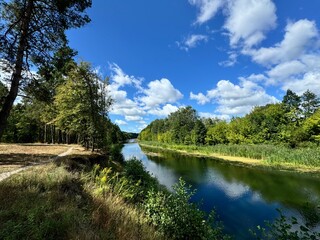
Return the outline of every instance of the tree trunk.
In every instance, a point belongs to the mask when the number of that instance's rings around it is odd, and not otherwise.
[[[44,143],[47,143],[47,124],[45,124],[44,129]]]
[[[14,102],[17,96],[18,92],[19,85],[22,78],[23,60],[25,52],[27,48],[28,42],[28,32],[32,14],[33,8],[33,0],[29,0],[26,6],[25,14],[22,18],[21,34],[17,51],[17,53],[14,65],[14,69],[11,80],[11,85],[10,90],[8,94],[4,100],[3,106],[0,112],[0,140],[2,136],[7,125],[7,121]]]

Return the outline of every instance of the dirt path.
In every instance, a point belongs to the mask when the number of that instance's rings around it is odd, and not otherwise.
[[[73,147],[70,147],[68,150],[56,156],[50,158],[49,160],[38,163],[34,163],[31,165],[23,167],[20,168],[9,172],[1,173],[0,176],[0,182],[6,179],[12,175],[28,169],[35,166],[46,164],[50,162],[54,161],[61,157],[65,156],[71,153],[73,149]]]

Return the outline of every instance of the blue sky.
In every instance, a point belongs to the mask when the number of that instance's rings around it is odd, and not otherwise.
[[[320,0],[289,0],[163,0],[159,1],[137,0],[93,0],[93,6],[88,12],[92,20],[91,23],[82,28],[68,31],[69,45],[78,51],[78,60],[90,61],[103,77],[110,76],[109,93],[115,101],[109,114],[111,119],[125,131],[138,132],[154,119],[163,118],[180,107],[190,105],[195,108],[200,116],[228,119],[233,116],[241,116],[251,111],[254,106],[263,105],[280,101],[288,88],[300,94],[309,89],[320,96],[320,27]]]

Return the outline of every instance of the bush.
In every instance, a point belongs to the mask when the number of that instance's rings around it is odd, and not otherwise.
[[[132,183],[138,187],[137,192],[136,201],[141,201],[146,198],[148,191],[159,188],[159,184],[156,178],[152,177],[148,171],[147,172],[141,161],[135,158],[133,158],[125,163],[124,170],[124,176],[129,179]]]
[[[208,217],[206,213],[200,210],[198,205],[189,202],[195,191],[191,191],[190,186],[186,186],[186,183],[180,178],[178,183],[174,186],[175,194],[168,194],[161,192],[149,191],[147,199],[145,202],[145,210],[148,217],[150,218],[150,222],[161,232],[167,237],[171,239],[227,239],[227,237],[223,235],[221,223],[215,221],[214,211]]]
[[[251,230],[250,231],[255,238],[261,240],[275,240],[273,239],[282,240],[315,240],[320,239],[320,232],[312,232],[308,227],[304,225],[299,223],[295,217],[293,217],[289,220],[284,216],[279,209],[280,217],[276,219],[273,223],[267,222],[266,223],[268,229],[258,226],[257,231]]]

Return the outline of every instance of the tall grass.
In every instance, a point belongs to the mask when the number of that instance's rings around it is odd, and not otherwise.
[[[222,145],[222,144],[211,146],[178,145],[174,144],[170,144],[154,142],[141,142],[144,144],[151,146],[160,147],[168,149],[177,150],[183,151],[189,153],[197,153],[209,156],[210,154],[214,154],[228,156],[241,157],[262,160],[261,163],[265,163],[272,166],[287,165],[291,165],[311,167],[320,167],[320,147],[305,147],[297,148],[293,149],[282,145],[260,144],[254,144],[250,145],[246,144],[236,145]]]
[[[78,163],[69,158],[64,161],[60,161],[59,166],[53,164],[49,164],[45,166],[39,166],[16,175],[0,183],[0,239],[161,239],[160,235],[151,227],[145,223],[144,217],[136,207],[125,202],[122,197],[115,194],[109,191],[108,194],[97,194],[98,185],[88,177],[88,174],[82,171],[88,167],[81,163],[75,167]]]

